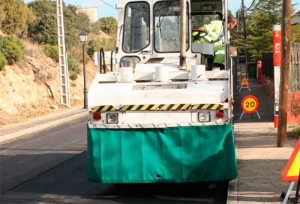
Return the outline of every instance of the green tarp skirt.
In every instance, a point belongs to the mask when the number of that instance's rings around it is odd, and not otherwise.
[[[218,181],[231,180],[236,178],[237,174],[237,169],[235,149],[232,124],[225,125],[197,126],[158,128],[107,129],[101,128],[87,128],[88,152],[88,180],[93,182],[110,183],[142,183],[165,182],[187,182]]]

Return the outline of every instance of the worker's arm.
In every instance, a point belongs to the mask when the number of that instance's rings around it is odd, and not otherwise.
[[[205,37],[203,36],[207,35],[206,30],[204,25],[202,26],[197,27],[199,28],[194,28],[192,31],[193,41],[195,41],[199,39],[201,37]]]
[[[205,27],[203,26],[199,26],[199,27],[192,30],[193,32],[196,31],[205,32]]]

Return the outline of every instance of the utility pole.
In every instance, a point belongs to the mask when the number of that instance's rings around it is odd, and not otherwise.
[[[289,76],[290,54],[290,45],[291,23],[291,0],[283,0],[282,7],[282,32],[281,45],[282,43],[281,50],[281,60],[280,75],[279,98],[279,115],[278,119],[277,140],[277,147],[281,147],[285,146],[287,137],[286,133],[287,127],[287,104],[288,98]]]
[[[245,64],[246,78],[248,78],[248,66],[247,51],[246,46],[247,48],[246,29],[246,13],[245,9],[244,0],[242,0],[242,5],[243,21],[243,28],[244,38],[244,42],[245,58]]]
[[[187,30],[186,19],[187,14],[186,11],[186,0],[181,0],[181,11],[180,16],[181,14],[180,23],[180,58],[179,67],[182,69],[186,69],[186,28]]]

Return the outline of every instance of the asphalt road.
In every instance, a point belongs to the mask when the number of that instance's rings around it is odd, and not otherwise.
[[[82,116],[76,120],[36,133],[27,135],[16,140],[1,145],[0,151],[1,181],[1,193],[0,204],[17,203],[226,203],[227,190],[223,183],[217,184],[150,184],[122,185],[117,186],[110,184],[101,184],[88,182],[86,175],[87,160],[86,147],[86,116]]]

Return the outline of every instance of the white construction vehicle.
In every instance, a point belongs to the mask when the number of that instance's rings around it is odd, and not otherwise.
[[[88,135],[88,179],[93,182],[110,183],[134,183],[179,182],[228,181],[236,178],[237,170],[232,119],[232,89],[232,71],[230,63],[228,38],[225,34],[226,65],[224,70],[212,68],[212,62],[213,56],[212,45],[203,43],[191,43],[191,28],[207,23],[213,20],[222,19],[227,26],[227,0],[189,0],[185,1],[155,0],[146,1],[128,0],[121,0],[117,6],[119,13],[116,50],[107,52],[102,49],[96,56],[100,66],[100,70],[93,80],[88,93],[88,107],[89,115],[87,131]],[[108,65],[103,64],[105,57],[109,57]]]

